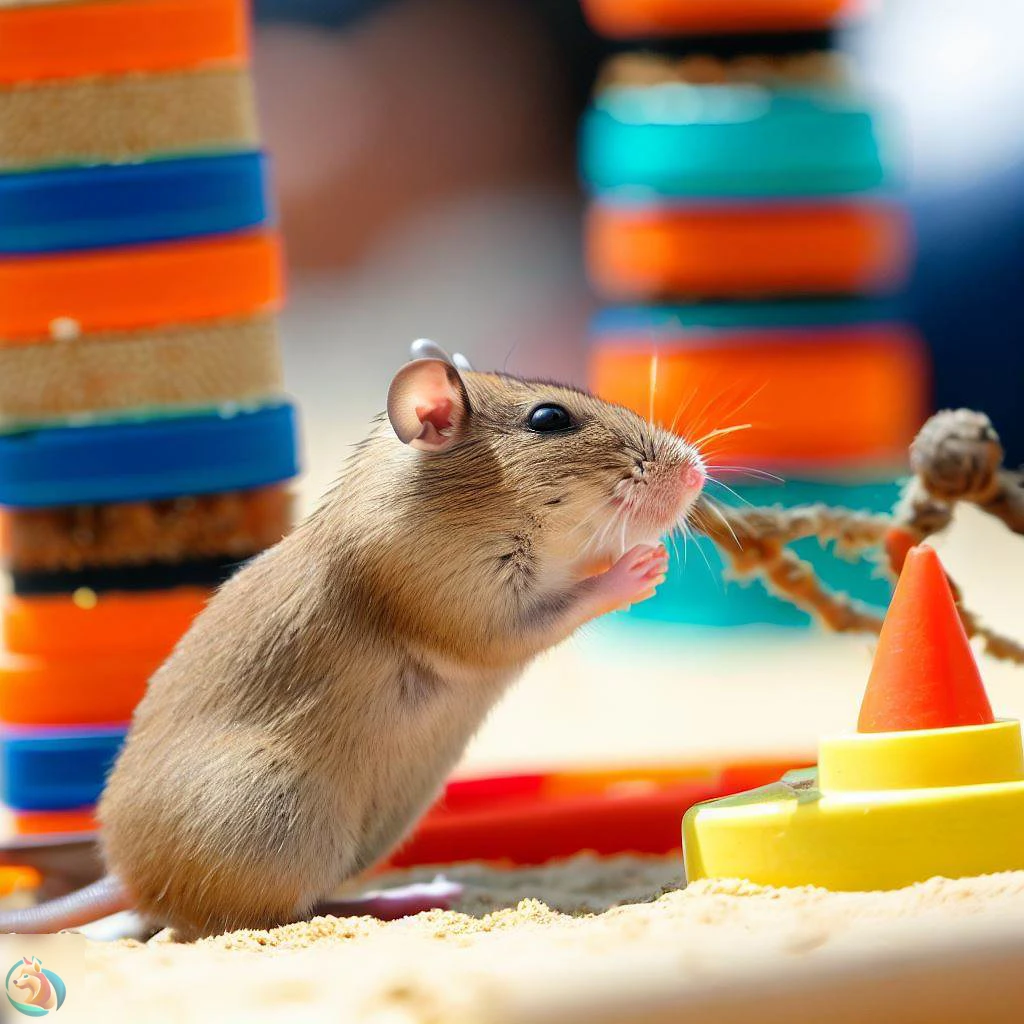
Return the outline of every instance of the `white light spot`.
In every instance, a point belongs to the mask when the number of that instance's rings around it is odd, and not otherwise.
[[[76,320],[69,317],[57,317],[50,322],[49,327],[50,336],[54,341],[63,343],[77,340],[81,335],[81,324]]]

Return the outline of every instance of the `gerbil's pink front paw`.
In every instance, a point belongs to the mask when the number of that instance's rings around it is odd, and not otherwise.
[[[668,566],[668,553],[663,544],[655,546],[637,545],[620,558],[610,569],[597,579],[596,601],[598,606],[597,615],[617,610],[625,610],[633,604],[646,600],[654,595],[658,586],[665,580]]]

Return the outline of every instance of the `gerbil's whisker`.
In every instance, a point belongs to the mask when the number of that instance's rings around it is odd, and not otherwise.
[[[688,561],[688,551],[690,542],[694,540],[693,536],[688,528],[685,517],[678,519],[675,525],[675,530],[682,540],[683,548],[683,570],[685,574]]]
[[[706,483],[713,484],[722,488],[734,497],[738,501],[746,506],[753,507],[751,502],[724,483],[722,481],[708,477]]]
[[[597,550],[601,550],[607,544],[611,544],[621,520],[623,519],[623,509],[619,508],[616,512],[609,520],[604,529],[599,536],[599,541],[597,545]]]
[[[717,429],[711,431],[695,441],[688,442],[694,447],[699,449],[702,444],[712,439],[752,428],[753,423],[745,423]]]
[[[717,408],[716,417],[719,421],[730,418],[735,418],[750,401],[753,396],[749,394],[742,397],[735,394],[736,382],[720,388],[717,392],[710,396],[690,425],[691,432],[696,433],[703,429],[709,414],[713,408]]]
[[[518,342],[514,342],[510,348],[504,360],[502,372],[507,374],[508,370],[508,364],[518,345]]]
[[[649,388],[649,409],[648,422],[651,429],[654,430],[654,420],[655,398],[657,386],[658,374],[658,354],[655,350],[651,357]]]
[[[681,415],[689,406],[696,396],[698,389],[695,387],[684,401],[680,403],[674,415],[669,429],[669,433],[675,433],[678,422]]]
[[[577,533],[591,525],[592,520],[596,518],[598,512],[603,511],[603,507],[593,510],[576,524],[566,535],[567,539],[576,535]]]
[[[607,518],[602,528],[590,536],[589,540],[585,542],[579,551],[577,557],[583,558],[592,548],[598,551],[615,525],[623,510],[621,506],[615,509],[614,514]],[[609,503],[600,507],[593,513],[585,519],[583,525],[590,525],[591,521],[597,514],[605,512],[613,506]]]
[[[746,475],[759,479],[766,480],[780,484],[785,484],[785,479],[773,473],[753,467],[738,466],[709,463],[705,462],[705,468],[710,474],[712,471],[719,472],[728,472]]]
[[[568,540],[581,531],[595,526],[595,521],[608,510],[613,507],[608,503],[593,510],[566,534]],[[582,539],[578,556],[582,557],[596,541],[600,533],[592,532],[589,536]]]
[[[721,588],[722,582],[721,575],[715,571],[710,562],[705,546],[701,544],[699,540],[694,537],[694,543],[702,558],[712,579],[715,583],[717,587]]]
[[[592,533],[589,540],[585,543],[580,552],[581,556],[585,555],[592,549],[599,550],[603,543],[611,524],[615,522],[616,515],[614,513],[600,529]]]
[[[755,400],[768,385],[769,381],[765,380],[762,384],[749,393],[733,408],[722,414],[731,417],[738,416],[751,402]]]
[[[708,571],[714,581],[720,586],[721,582],[720,577],[714,572],[707,554],[699,539],[693,535],[692,528],[684,515],[677,523],[684,537],[684,544],[687,539],[692,540],[694,545],[700,553]]]
[[[674,528],[668,532],[668,539],[672,547],[672,554],[673,560],[679,561],[679,553],[677,541],[677,530]],[[683,557],[684,569],[686,561],[685,539],[684,537]]]
[[[736,417],[764,390],[768,382],[766,381],[753,391],[749,393],[736,404],[732,403],[727,407],[724,402],[719,412],[719,419]],[[727,397],[731,386],[727,386],[708,399],[700,412],[690,425],[691,431],[695,433],[701,429],[708,413],[712,407]]]
[[[708,398],[704,405],[694,418],[690,424],[690,428],[694,433],[703,428],[701,425],[705,422],[706,416],[713,404],[717,402],[725,393],[724,389]]]
[[[728,530],[737,546],[742,550],[742,544],[739,540],[731,524],[718,507],[714,500],[709,498],[705,503],[703,507],[713,512],[716,516]]]

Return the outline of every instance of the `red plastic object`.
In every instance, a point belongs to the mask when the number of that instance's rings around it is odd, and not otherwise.
[[[407,845],[392,857],[389,865],[395,867],[474,860],[507,861],[520,865],[539,864],[552,859],[571,856],[585,850],[604,855],[628,852],[666,854],[680,847],[680,822],[683,814],[692,804],[721,795],[714,786],[688,784],[643,794],[591,795],[484,809],[451,816],[440,814],[426,818]]]
[[[659,35],[750,32],[791,32],[825,28],[835,23],[845,14],[860,7],[860,0],[583,0],[583,11],[597,33],[614,38],[625,39]]]
[[[436,806],[446,813],[458,813],[509,801],[536,798],[541,795],[546,779],[545,774],[529,774],[487,777],[457,780],[448,783],[443,796]]]
[[[684,812],[694,804],[774,782],[794,765],[793,760],[749,763],[553,773],[452,782],[442,800],[426,816],[407,843],[390,858],[385,868],[477,860],[533,865],[587,851],[606,856],[628,853],[663,855],[681,847],[680,821]]]
[[[881,634],[858,722],[859,732],[879,732],[946,728],[994,723],[994,716],[973,654],[941,562],[933,549],[918,545],[907,554]]]

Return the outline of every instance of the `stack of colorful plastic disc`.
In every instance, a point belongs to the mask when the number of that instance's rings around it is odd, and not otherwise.
[[[282,261],[253,104],[247,0],[108,0],[14,3],[0,5],[0,552],[13,592],[0,609],[3,649],[0,658],[0,796],[23,830],[42,818],[48,831],[82,826],[97,797],[145,685],[217,586],[243,562],[280,539],[290,524],[288,481],[297,473],[296,413],[284,394],[275,318],[283,293]]]
[[[908,445],[929,406],[928,360],[920,341],[888,302],[907,278],[913,255],[908,223],[898,192],[881,113],[859,87],[828,32],[854,5],[836,0],[654,0],[640,4],[616,0],[584,0],[593,27],[617,38],[667,36],[687,57],[627,53],[610,63],[581,126],[580,168],[590,196],[585,245],[589,273],[597,294],[614,305],[594,321],[591,355],[592,387],[605,398],[636,409],[698,443],[710,464],[710,496],[722,501],[788,505],[819,501],[887,512],[897,496]],[[711,544],[699,541],[706,558],[679,559],[665,588],[630,614],[704,624],[805,623],[810,619],[770,597],[762,587],[719,582],[721,561]],[[830,583],[873,605],[886,604],[889,586],[868,563],[837,568],[832,553],[805,544],[802,551]],[[737,42],[734,32],[756,33]]]

